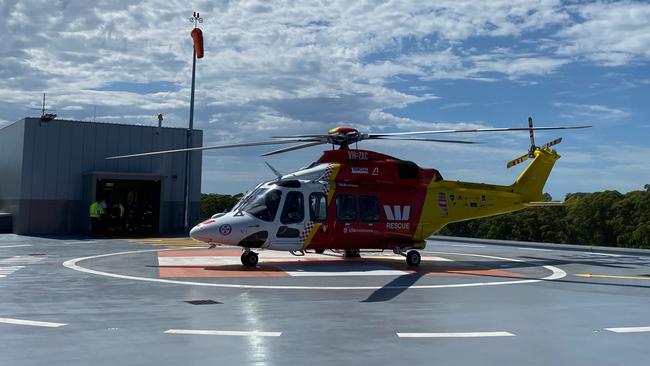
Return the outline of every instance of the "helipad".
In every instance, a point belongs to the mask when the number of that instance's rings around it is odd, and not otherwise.
[[[261,252],[259,267],[244,269],[239,263],[239,249],[182,248],[186,239],[151,239],[145,244],[116,240],[73,238],[58,239],[0,236],[0,265],[5,277],[0,277],[0,345],[0,364],[14,365],[205,364],[290,364],[331,365],[344,352],[346,364],[532,364],[566,364],[576,365],[645,364],[650,327],[648,270],[650,258],[633,253],[580,250],[563,246],[528,246],[455,241],[430,241],[430,251],[423,251],[423,262],[416,271],[405,265],[403,258],[389,253],[364,253],[361,259],[344,259],[337,253],[296,257],[286,253]]]

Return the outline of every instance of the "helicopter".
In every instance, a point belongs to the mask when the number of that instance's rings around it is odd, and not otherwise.
[[[534,140],[534,131],[588,128],[592,126],[533,127],[533,121],[529,116],[528,127],[462,129],[385,133],[363,133],[353,127],[336,127],[323,134],[274,136],[268,141],[208,146],[125,155],[108,158],[114,159],[182,152],[268,145],[295,144],[262,154],[268,156],[324,144],[332,144],[332,150],[325,150],[317,161],[292,173],[282,174],[266,162],[275,175],[274,179],[260,183],[242,198],[230,211],[219,213],[193,227],[189,234],[193,240],[206,243],[212,248],[218,245],[232,245],[242,247],[241,263],[255,268],[259,260],[257,249],[285,251],[301,256],[308,252],[323,253],[326,249],[341,253],[346,257],[359,257],[362,250],[390,250],[405,257],[408,266],[415,267],[422,261],[419,251],[425,248],[427,238],[449,223],[513,212],[529,207],[562,205],[560,201],[544,202],[543,188],[554,165],[560,155],[550,147],[561,143],[562,137],[537,147]],[[529,164],[510,186],[446,180],[437,169],[419,167],[416,163],[373,151],[358,149],[356,144],[365,140],[391,140],[470,144],[474,141],[410,137],[414,135],[424,135],[510,131],[529,131],[530,148],[527,153],[507,163],[507,169],[531,159]]]

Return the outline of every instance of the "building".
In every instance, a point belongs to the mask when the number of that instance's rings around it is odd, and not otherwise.
[[[180,232],[184,227],[185,152],[107,161],[107,157],[134,153],[185,148],[187,129],[63,120],[44,121],[40,118],[26,118],[0,129],[0,213],[10,213],[14,233],[23,235],[74,234],[87,234],[90,228],[89,205],[96,199],[106,199],[110,202],[122,204],[126,209],[125,217],[133,215],[130,226],[122,220],[123,229],[112,234],[127,234],[139,227],[138,234],[150,234]],[[191,170],[191,216],[190,223],[195,223],[199,217],[199,209],[202,153],[193,151]],[[202,131],[196,129],[193,133],[193,145],[202,146]]]

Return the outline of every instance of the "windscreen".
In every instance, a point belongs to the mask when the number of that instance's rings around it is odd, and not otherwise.
[[[265,188],[259,188],[252,193],[250,199],[243,206],[241,210],[259,219],[270,222],[273,221],[277,213],[282,194],[280,190],[269,190]]]

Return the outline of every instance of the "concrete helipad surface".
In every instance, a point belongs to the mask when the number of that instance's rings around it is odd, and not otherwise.
[[[0,234],[0,365],[165,365],[246,364],[269,365],[393,364],[451,365],[484,364],[529,365],[567,364],[576,365],[647,365],[650,358],[650,258],[639,252],[616,253],[580,248],[450,240],[431,241],[417,270],[408,267],[403,258],[389,253],[366,253],[359,259],[346,259],[332,252],[297,257],[281,252],[262,251],[258,268],[243,268],[239,263],[239,248],[206,249],[182,238],[131,240],[94,240],[79,238],[34,238]]]

